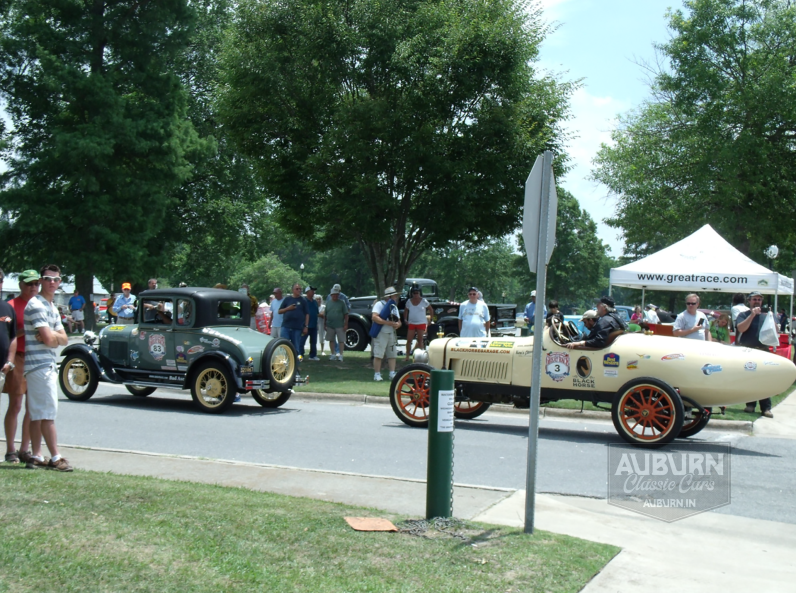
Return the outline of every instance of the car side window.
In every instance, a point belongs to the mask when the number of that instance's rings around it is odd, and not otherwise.
[[[139,307],[142,323],[146,324],[165,325],[171,325],[173,316],[173,302],[169,299],[141,299],[139,302]]]
[[[242,319],[241,305],[240,301],[219,301],[217,314],[219,319]]]
[[[176,317],[176,321],[177,325],[186,327],[192,325],[194,318],[194,309],[192,301],[185,299],[178,299],[176,308],[177,312]]]

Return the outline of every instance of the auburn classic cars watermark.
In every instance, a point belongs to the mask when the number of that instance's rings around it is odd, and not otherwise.
[[[652,449],[620,444],[610,444],[608,459],[608,503],[664,521],[671,522],[696,514],[730,504],[731,464],[731,446],[726,443],[678,443],[662,449]]]

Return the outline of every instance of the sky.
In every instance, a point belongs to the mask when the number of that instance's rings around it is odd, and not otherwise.
[[[564,127],[575,136],[567,145],[571,169],[558,183],[574,195],[598,225],[598,237],[611,248],[611,256],[621,256],[623,245],[618,230],[609,227],[601,221],[614,213],[615,200],[609,197],[605,186],[589,180],[593,160],[602,143],[610,144],[610,132],[615,126],[615,117],[638,107],[649,97],[649,78],[642,64],[654,63],[656,54],[654,44],[667,42],[670,38],[666,15],[667,9],[682,9],[682,0],[540,0],[544,21],[558,27],[542,43],[538,64],[542,69],[559,74],[562,80],[583,79],[582,86],[571,98],[571,118]]]

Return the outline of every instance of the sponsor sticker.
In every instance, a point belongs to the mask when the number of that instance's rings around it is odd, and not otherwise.
[[[640,360],[643,359],[650,359],[651,357],[650,355],[644,354],[637,354]]]
[[[189,356],[197,354],[202,352],[205,350],[204,346],[198,345],[192,347],[187,351],[187,355]]]
[[[585,356],[581,356],[578,360],[576,364],[576,369],[577,373],[580,378],[587,378],[591,375],[592,369],[592,364],[589,358]]]
[[[243,374],[249,374],[253,372],[253,367],[249,366],[241,366],[240,368],[240,372]]]
[[[146,333],[145,331],[141,331],[139,335],[139,339],[143,341],[146,339]]]
[[[546,356],[545,371],[555,382],[560,382],[569,376],[570,364],[569,352],[548,352]]]
[[[165,344],[165,336],[158,334],[151,334],[149,337],[149,352],[154,360],[159,361],[164,358],[166,353]]]
[[[176,355],[176,362],[179,363],[187,363],[187,359],[186,354],[185,352],[178,352]]]
[[[685,359],[685,355],[681,353],[674,353],[663,356],[661,359],[663,361],[679,360],[683,360]]]
[[[487,349],[474,347],[472,348],[451,348],[451,352],[463,352],[486,353],[505,354],[509,354],[512,352],[509,350]]]
[[[107,327],[107,331],[121,331],[127,328],[126,327],[125,325],[113,325],[115,326],[111,326]]]
[[[604,369],[604,375],[605,377],[614,378],[618,377],[618,369]]]
[[[510,349],[514,347],[514,342],[498,341],[494,341],[489,343],[489,347],[492,348],[506,348]]]
[[[176,366],[166,365],[162,366],[161,367],[162,370],[171,371],[177,371]]]
[[[702,372],[706,375],[710,375],[716,373],[722,372],[722,366],[718,364],[706,364],[701,368]]]
[[[132,337],[133,336],[137,336],[139,332],[139,330],[136,326],[131,332]]]
[[[639,361],[637,360],[633,360],[628,362],[626,368],[629,370],[633,370],[638,368],[638,365]]]
[[[534,350],[530,349],[521,349],[519,350],[515,350],[515,355],[519,357],[528,357],[532,356]]]
[[[220,340],[217,338],[212,339],[212,340],[204,338],[200,338],[200,342],[206,343],[211,345],[214,347],[218,347],[220,344]],[[190,355],[190,351],[189,349],[189,353]]]
[[[758,365],[754,362],[750,361],[745,363],[744,368],[747,371],[756,371]]]
[[[179,365],[178,363],[177,368],[177,370],[180,371],[187,371],[187,365]]]
[[[603,358],[603,363],[604,367],[618,367],[620,363],[620,355],[613,353],[607,353]]]
[[[138,360],[139,356],[139,352],[134,350],[130,352],[130,356],[131,360],[135,361]]]
[[[573,387],[577,388],[581,388],[594,389],[595,387],[595,382],[594,378],[587,378],[585,379],[577,377],[573,377]]]
[[[644,515],[667,522],[671,522],[730,504],[731,464],[731,445],[727,443],[678,443],[668,445],[665,451],[651,451],[625,444],[609,444],[607,476],[608,480],[608,503]]]
[[[167,359],[166,364],[168,365],[175,366],[176,364],[175,360],[171,360]]]
[[[778,362],[772,361],[768,361],[768,360],[764,362],[765,367],[766,366],[778,366],[781,364]]]

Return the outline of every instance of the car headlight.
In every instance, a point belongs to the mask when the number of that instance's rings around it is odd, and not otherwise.
[[[413,356],[413,362],[427,364],[429,360],[429,356],[427,350],[415,349]]]

